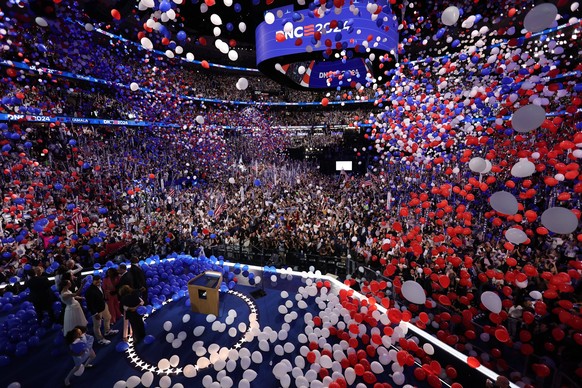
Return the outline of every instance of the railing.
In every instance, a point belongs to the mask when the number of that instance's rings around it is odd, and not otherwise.
[[[210,247],[207,253],[217,257],[221,256],[226,260],[243,264],[251,264],[259,266],[291,267],[296,270],[301,271],[307,271],[312,267],[320,271],[324,274],[328,273],[343,278],[346,276],[346,268],[347,256],[325,256],[314,254],[305,253],[299,250],[273,249],[268,249],[251,245],[247,246],[240,244],[221,244]]]

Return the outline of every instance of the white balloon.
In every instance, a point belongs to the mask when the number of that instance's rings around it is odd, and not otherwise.
[[[489,160],[485,159],[486,166],[485,167],[483,171],[481,171],[482,174],[486,174],[490,172],[492,168],[492,164]]]
[[[569,234],[574,232],[578,226],[578,220],[575,214],[569,209],[562,207],[553,207],[544,211],[541,216],[541,221],[542,225],[552,232],[559,234]]]
[[[505,238],[510,242],[514,244],[521,244],[528,240],[528,237],[526,233],[521,230],[517,228],[509,228],[505,233]]]
[[[249,368],[251,364],[251,358],[249,357],[241,357],[240,360],[240,364],[242,369],[245,370]]]
[[[425,343],[423,346],[423,350],[424,350],[426,354],[431,355],[435,354],[434,353],[434,349],[433,345],[429,343]]]
[[[442,23],[448,26],[454,25],[458,20],[460,15],[460,12],[458,8],[454,6],[450,6],[444,10],[442,14],[441,19]]]
[[[502,308],[502,302],[498,294],[494,292],[490,291],[485,291],[481,296],[481,301],[486,308],[490,311],[497,314],[501,312]]]
[[[41,27],[47,27],[48,25],[47,21],[43,18],[41,17],[36,17],[35,20],[36,24],[40,26]]]
[[[384,367],[377,361],[373,361],[370,366],[373,373],[378,374],[380,374],[384,372]]]
[[[146,49],[148,50],[152,50],[153,48],[153,44],[149,38],[145,37],[143,37],[140,41],[141,45]]]
[[[133,388],[140,384],[141,382],[141,378],[138,376],[134,376],[136,375],[129,377],[126,382],[126,386],[129,388]]]
[[[247,89],[248,85],[248,81],[246,78],[242,77],[237,81],[236,87],[240,90],[244,90]],[[233,181],[234,184],[234,178],[231,178]]]
[[[180,359],[178,355],[172,355],[169,360],[171,366],[175,368],[176,367],[177,367],[180,361]]]
[[[513,115],[511,119],[512,126],[515,131],[522,133],[526,133],[531,131],[541,126],[544,121],[546,117],[545,109],[537,105],[532,104],[521,107],[517,110]]]
[[[202,2],[201,3],[200,8],[200,12],[202,13],[206,13],[208,10],[208,5],[206,3]]]
[[[170,364],[169,360],[165,358],[162,358],[158,363],[158,369],[164,370],[169,369],[171,365]]]
[[[197,372],[196,368],[191,364],[189,364],[185,366],[183,370],[184,376],[188,378],[192,378],[196,376]]]
[[[275,20],[275,15],[273,13],[269,12],[268,11],[265,15],[264,19],[267,24],[273,24]]]
[[[408,280],[402,284],[401,290],[404,298],[413,303],[423,305],[426,301],[426,296],[424,290],[421,285],[416,282],[412,280]]]
[[[238,60],[238,54],[236,50],[231,50],[228,52],[228,56],[231,61],[235,61]]]
[[[554,4],[550,3],[543,3],[536,6],[527,13],[524,20],[524,28],[528,31],[533,33],[542,31],[552,26],[555,20],[558,13],[558,9]]]
[[[244,22],[240,22],[238,28],[239,26],[239,31],[243,33],[246,31],[246,27],[247,28],[245,23]]]
[[[351,367],[347,367],[344,373],[344,375],[348,386],[352,386],[355,381],[356,377],[356,375],[355,370]]]
[[[133,82],[130,85],[130,90],[133,91],[137,91],[139,89],[139,85],[137,83]]]
[[[195,121],[199,124],[204,124],[205,121],[203,116],[199,115],[197,117],[196,115]],[[209,317],[214,317],[215,320],[217,318],[212,315],[208,315],[207,318],[207,322],[211,323],[214,320],[210,321],[209,319],[212,319]]]
[[[530,176],[535,172],[535,164],[531,162],[526,159],[522,159],[522,160],[514,165],[511,170],[511,175],[515,177],[522,178]]]
[[[171,378],[168,376],[162,376],[160,379],[159,384],[160,388],[169,388],[171,385]]]
[[[232,6],[233,2],[233,0],[224,0],[224,5],[228,7]]]
[[[503,214],[509,215],[513,215],[517,213],[518,209],[518,204],[517,200],[511,193],[504,191],[499,191],[491,195],[489,199],[491,207],[496,211]]]
[[[193,332],[194,336],[198,337],[202,335],[203,334],[205,330],[205,326],[197,326],[194,330]]]
[[[197,360],[197,364],[198,370],[208,367],[210,364],[210,360],[206,357],[201,357]]]
[[[250,382],[251,382],[256,379],[258,373],[251,369],[248,369],[243,372],[243,379],[247,380]]]
[[[210,15],[210,22],[216,26],[218,26],[222,25],[222,19],[217,14],[213,13],[214,14]]]
[[[480,157],[473,157],[469,162],[469,168],[473,171],[479,173],[481,173],[486,169],[487,165],[486,160]]]
[[[332,367],[332,361],[330,357],[326,355],[322,355],[324,356],[321,356],[319,362],[322,368],[328,369]]]
[[[256,351],[252,353],[251,358],[253,362],[257,364],[261,364],[263,361],[263,357],[261,352],[260,351]]]
[[[190,314],[184,314],[182,318],[182,322],[184,323],[188,323],[189,322],[191,318]]]
[[[148,371],[144,373],[141,378],[141,384],[145,387],[149,387],[152,385],[154,378],[154,376],[152,372],[150,371]]]
[[[190,52],[189,51],[186,55],[186,57],[187,61],[191,62],[195,59],[194,55]]]
[[[392,379],[396,385],[403,385],[405,381],[405,375],[401,372],[396,372],[392,375]]]
[[[94,27],[93,24],[89,23],[86,23],[85,26],[85,30],[89,32],[92,31],[93,31]]]

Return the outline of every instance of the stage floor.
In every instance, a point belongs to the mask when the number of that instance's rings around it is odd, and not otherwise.
[[[385,326],[398,327],[392,324],[384,325],[378,321],[375,329],[366,322],[359,322],[360,334],[351,334],[352,344],[365,353],[358,353],[357,364],[366,366],[366,373],[356,375],[357,367],[345,360],[353,350],[348,350],[348,342],[333,334],[338,330],[349,333],[350,313],[339,301],[338,296],[313,279],[287,274],[269,274],[256,286],[244,285],[246,279],[240,272],[237,276],[238,283],[230,290],[221,292],[218,317],[191,312],[187,293],[166,303],[145,318],[147,341],[125,350],[120,349],[122,327],[120,321],[113,327],[120,330],[108,346],[94,345],[97,357],[92,368],[72,380],[72,386],[95,387],[118,387],[139,385],[145,372],[144,383],[153,376],[152,386],[203,386],[207,387],[250,386],[274,387],[281,386],[300,386],[315,381],[310,386],[322,386],[341,376],[353,380],[349,386],[356,386],[359,382],[368,386],[372,375],[375,381],[393,384],[393,368],[396,350],[385,343],[373,343],[369,337],[376,331],[382,333]],[[11,356],[11,364],[0,368],[0,387],[17,381],[23,387],[60,387],[74,362],[68,354],[60,331],[52,330],[42,340],[40,344],[22,357]],[[419,386],[429,386],[414,380],[413,367],[404,368],[397,378],[406,378],[406,382]],[[473,369],[457,369],[470,381],[483,380],[483,376]],[[264,290],[265,296],[259,296],[258,290]],[[367,339],[361,333],[366,331]]]

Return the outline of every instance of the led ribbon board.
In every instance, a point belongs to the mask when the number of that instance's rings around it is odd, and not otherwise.
[[[316,16],[319,8],[315,10],[307,9],[294,12],[292,5],[269,11],[276,16],[274,23],[261,22],[255,31],[257,64],[259,70],[273,79],[285,84],[307,89],[318,88],[354,87],[358,84],[364,85],[370,80],[365,76],[369,73],[374,77],[381,75],[389,66],[394,64],[398,43],[397,21],[386,1],[380,1],[376,4],[355,3],[350,6],[329,9],[322,15]],[[389,57],[393,58],[390,63],[385,60]]]

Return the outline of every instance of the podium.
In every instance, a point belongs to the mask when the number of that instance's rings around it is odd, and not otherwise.
[[[200,274],[188,282],[188,289],[191,305],[191,311],[204,314],[212,314],[218,317],[219,305],[219,291],[222,280],[222,273],[214,271],[207,271]]]

